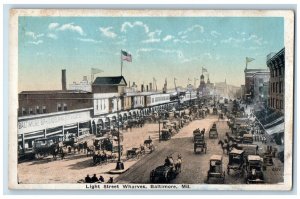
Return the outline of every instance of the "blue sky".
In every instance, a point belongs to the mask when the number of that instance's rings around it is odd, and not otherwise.
[[[177,84],[185,86],[189,79],[199,78],[201,74],[201,67],[205,67],[208,71],[211,82],[221,82],[226,78],[228,83],[239,86],[244,83],[244,77],[245,57],[251,57],[255,60],[249,64],[249,68],[266,68],[266,56],[271,52],[276,52],[284,47],[284,30],[283,18],[264,17],[144,17],[19,17],[19,91],[26,90],[38,90],[61,89],[61,69],[67,69],[67,84],[82,80],[82,75],[87,75],[90,80],[91,67],[102,69],[101,76],[109,76],[120,75],[120,50],[122,49],[132,54],[133,63],[124,62],[123,74],[127,80],[138,84],[151,82],[154,76],[157,80],[158,88],[161,88],[166,78],[168,78],[169,87],[173,87],[173,77],[177,78]]]

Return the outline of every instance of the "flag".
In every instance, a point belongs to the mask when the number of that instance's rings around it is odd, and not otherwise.
[[[105,72],[103,70],[95,68],[91,68],[91,73],[94,74]]]
[[[246,57],[246,63],[252,62],[252,61],[256,59],[252,58]]]
[[[121,50],[121,56],[122,54],[121,58],[122,57],[121,59],[129,62],[132,62],[132,55],[128,53],[125,51]]]
[[[202,74],[204,72],[208,72],[206,68],[202,67]]]

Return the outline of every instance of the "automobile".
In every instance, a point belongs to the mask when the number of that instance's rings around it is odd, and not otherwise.
[[[225,180],[225,171],[223,171],[222,162],[222,155],[213,155],[210,157],[209,164],[209,169],[207,173],[207,183],[209,183],[211,178],[218,179],[220,179],[222,184],[224,184]]]
[[[246,177],[245,180],[247,184],[261,184],[265,182],[263,170],[263,162],[262,158],[258,155],[248,155],[246,159],[246,165],[244,171]]]
[[[248,144],[252,144],[253,142],[253,138],[252,134],[244,134],[243,137],[242,141],[243,139],[243,143]]]
[[[227,173],[229,176],[230,170],[238,171],[236,170],[243,172],[244,162],[244,152],[243,150],[239,150],[234,148],[234,149],[230,151],[229,156],[229,161],[227,167]]]
[[[218,133],[216,128],[211,128],[209,131],[209,137],[210,139],[214,138],[218,138]]]

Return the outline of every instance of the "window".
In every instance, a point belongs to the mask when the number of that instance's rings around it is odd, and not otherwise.
[[[33,113],[33,109],[31,108],[29,108],[29,114],[32,115]]]
[[[39,106],[36,106],[36,114],[40,114],[40,110]]]
[[[26,115],[27,113],[26,114],[26,109],[24,108],[22,108],[22,115]]]
[[[281,71],[282,67],[278,69],[279,75],[280,77],[282,74],[282,69]]]
[[[63,106],[63,110],[66,111],[67,111],[67,104],[64,103]]]
[[[61,104],[57,104],[57,111],[62,111],[62,109]]]
[[[46,110],[46,106],[43,106],[42,109],[43,113],[44,113],[48,112]]]
[[[278,82],[276,82],[276,93],[278,93]]]
[[[275,81],[273,84],[273,93],[275,93]]]

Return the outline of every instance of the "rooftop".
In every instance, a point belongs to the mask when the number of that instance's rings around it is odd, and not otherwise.
[[[34,91],[23,91],[18,94],[56,94],[61,93],[59,94],[79,93],[92,93],[90,92],[79,90],[38,90]]]
[[[123,86],[127,86],[127,83],[123,76],[114,76],[112,77],[97,77],[93,83],[93,85],[114,85]]]

